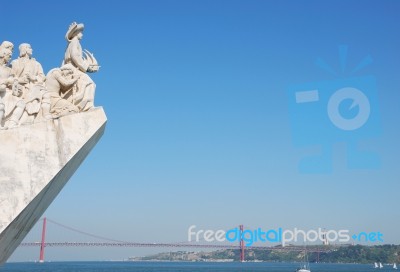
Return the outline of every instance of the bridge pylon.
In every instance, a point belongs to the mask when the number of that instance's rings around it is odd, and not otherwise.
[[[240,262],[244,262],[245,260],[245,249],[244,249],[245,247],[243,238],[244,234],[243,236],[244,229],[243,225],[238,226],[240,227],[240,238],[239,242],[240,258]]]
[[[43,222],[42,235],[40,251],[40,255],[39,262],[42,263],[44,262],[45,243],[46,229],[46,221],[47,221],[46,217],[44,217]]]

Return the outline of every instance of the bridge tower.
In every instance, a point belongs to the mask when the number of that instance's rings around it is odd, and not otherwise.
[[[245,260],[244,242],[243,237],[244,228],[243,225],[240,225],[240,238],[239,242],[240,252],[240,262],[244,262]]]
[[[44,262],[44,258],[45,244],[46,227],[46,217],[44,217],[43,222],[42,235],[40,251],[40,257],[39,262],[42,263]]]

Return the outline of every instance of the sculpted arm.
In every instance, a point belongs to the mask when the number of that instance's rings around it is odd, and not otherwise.
[[[43,69],[40,63],[35,61],[32,65],[34,65],[34,71],[35,71],[33,75],[29,74],[23,75],[25,76],[20,77],[20,83],[22,79],[22,83],[27,83],[24,81],[31,81],[35,83],[42,83],[44,82],[46,78],[44,74]]]
[[[89,65],[84,61],[82,54],[82,49],[80,45],[81,44],[72,44],[71,49],[71,58],[74,64],[77,68],[83,72],[86,72],[88,68]]]
[[[23,70],[17,59],[11,62],[11,73],[18,82],[18,83],[23,84],[25,84],[29,83],[29,76],[26,74],[22,75],[23,71]]]
[[[46,79],[46,77],[43,71],[42,65],[39,63],[37,63],[37,74],[35,78],[35,81],[38,82],[44,82]]]

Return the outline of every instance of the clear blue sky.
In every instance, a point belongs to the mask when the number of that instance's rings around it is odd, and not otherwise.
[[[108,119],[105,135],[45,214],[51,219],[82,230],[119,240],[151,242],[178,242],[187,240],[187,228],[195,223],[199,228],[226,229],[242,224],[250,228],[311,228],[346,229],[354,231],[381,231],[387,243],[399,243],[400,213],[398,202],[400,189],[398,164],[400,129],[400,1],[392,1],[160,1],[69,1],[52,4],[46,1],[28,1],[2,2],[2,23],[0,40],[10,40],[17,46],[24,41],[32,44],[34,57],[43,65],[45,72],[60,65],[66,45],[64,35],[71,21],[84,22],[85,28],[82,45],[94,53],[102,68],[93,78],[97,85],[96,105],[104,106]],[[317,58],[323,58],[342,78],[350,75],[340,72],[339,45],[348,45],[347,63],[349,69],[354,67],[366,56],[370,55],[374,62],[353,75],[360,76],[375,76],[379,116],[380,135],[359,139],[363,147],[376,152],[381,160],[380,169],[347,169],[346,142],[333,138],[333,167],[331,173],[309,174],[298,172],[299,160],[310,152],[318,151],[318,146],[295,146],[293,140],[301,136],[294,133],[292,119],[296,119],[289,107],[290,96],[287,91],[290,85],[336,80],[338,76],[333,76],[314,64]],[[47,260],[88,260],[119,259],[146,254],[156,250],[144,249],[47,249]],[[92,241],[91,237],[82,237],[49,224],[48,241]],[[38,259],[38,249],[17,249],[11,261]],[[326,137],[326,131],[318,124],[308,127],[316,139]],[[38,241],[40,237],[40,223],[27,236],[26,241]],[[325,117],[325,111],[315,113]],[[16,49],[13,59],[19,55]]]

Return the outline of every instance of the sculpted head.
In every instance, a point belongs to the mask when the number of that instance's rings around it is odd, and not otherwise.
[[[11,58],[12,54],[12,51],[10,49],[6,48],[0,47],[0,60],[1,64],[5,64],[9,62]]]
[[[67,64],[63,65],[60,69],[63,75],[64,76],[68,76],[74,74],[74,73],[76,69],[73,65],[69,63],[70,64]]]
[[[70,41],[76,37],[76,38],[80,40],[83,36],[84,24],[81,23],[79,24],[75,22],[73,22],[69,27],[69,28],[65,36],[66,40],[69,41]]]
[[[21,97],[23,93],[24,87],[21,85],[19,84],[15,84],[17,85],[13,85],[13,87],[12,91],[13,95],[17,97]]]
[[[22,57],[26,56],[26,55],[30,57],[32,56],[33,51],[30,44],[26,43],[22,43],[21,45],[20,43],[19,50],[19,56]]]
[[[13,52],[14,47],[13,43],[12,43],[8,41],[3,41],[1,45],[0,46],[0,47],[8,49],[12,52]]]

